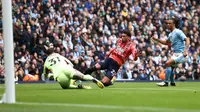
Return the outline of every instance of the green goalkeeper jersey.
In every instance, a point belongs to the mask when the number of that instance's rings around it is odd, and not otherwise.
[[[52,72],[54,76],[54,80],[57,76],[58,75],[65,70],[67,69],[65,68],[72,68],[73,70],[73,65],[68,59],[61,55],[57,53],[52,53],[54,54],[49,55],[46,60],[44,64],[44,70],[43,72],[45,76],[46,79],[49,72],[50,70],[51,74]]]

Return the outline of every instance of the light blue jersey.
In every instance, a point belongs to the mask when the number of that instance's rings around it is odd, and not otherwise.
[[[175,29],[169,34],[168,39],[171,43],[171,47],[173,52],[176,53],[183,53],[186,46],[185,45],[185,41],[184,41],[186,37],[186,36],[182,31],[178,29]]]
[[[181,63],[187,60],[186,56],[185,58],[183,54],[183,53],[185,49],[186,45],[185,47],[185,39],[187,38],[185,34],[180,30],[179,29],[175,29],[169,34],[168,38],[168,42],[169,40],[171,44],[171,48],[174,53],[173,54],[171,58],[175,61],[175,64],[171,66],[173,66],[176,67],[178,63]]]

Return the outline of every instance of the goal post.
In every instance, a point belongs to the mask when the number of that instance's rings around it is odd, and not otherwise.
[[[13,0],[2,0],[2,6],[3,28],[4,47],[4,58],[5,76],[5,92],[2,98],[1,103],[14,103],[16,102],[15,93],[15,88],[14,71],[14,57],[13,36],[13,31],[12,14],[12,5],[11,1]]]

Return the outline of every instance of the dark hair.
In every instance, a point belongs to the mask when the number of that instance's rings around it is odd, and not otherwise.
[[[53,53],[54,52],[54,48],[49,48],[46,50],[46,54],[49,55]]]
[[[174,23],[176,28],[179,28],[179,23],[180,19],[176,17],[170,17],[165,20],[173,20],[173,24]]]
[[[131,34],[129,30],[122,30],[121,33],[123,33],[130,37],[131,37]]]

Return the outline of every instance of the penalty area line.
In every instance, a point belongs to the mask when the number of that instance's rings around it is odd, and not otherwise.
[[[109,109],[113,109],[128,110],[136,110],[140,111],[138,110],[145,111],[150,111],[154,112],[155,111],[170,112],[199,112],[200,110],[196,110],[184,109],[168,108],[159,108],[153,107],[137,106],[123,106],[107,105],[103,105],[87,104],[78,104],[62,103],[45,103],[29,102],[18,102],[14,104],[23,105],[31,105],[42,106],[40,105],[45,106],[55,106],[56,109],[56,106],[67,107],[79,107],[90,108]]]

